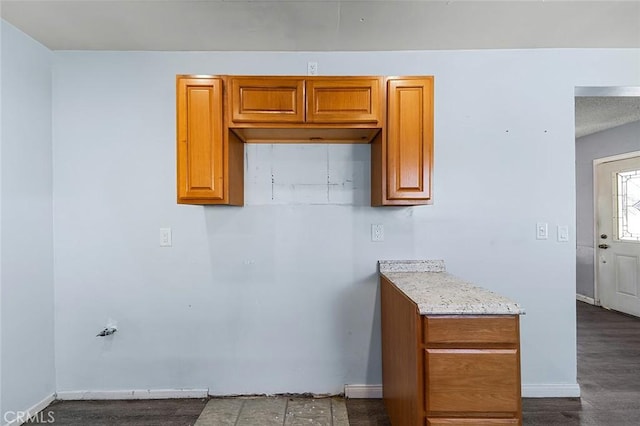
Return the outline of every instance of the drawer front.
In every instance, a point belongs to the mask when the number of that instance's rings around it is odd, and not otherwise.
[[[425,344],[486,343],[494,344],[505,343],[516,344],[519,340],[518,316],[484,316],[427,316],[423,317],[424,340]]]
[[[517,426],[520,424],[518,419],[512,418],[506,418],[502,419],[498,418],[429,418],[427,421],[427,426]]]
[[[307,105],[306,121],[310,123],[370,123],[377,126],[381,119],[381,78],[359,78],[357,79],[344,79],[310,80],[306,81]]]
[[[520,393],[519,374],[519,354],[517,349],[489,349],[485,350],[463,349],[425,349],[426,378],[425,395],[427,415],[437,412],[463,412],[467,413],[494,412],[515,413],[519,412]]]
[[[285,123],[304,123],[304,80],[287,78],[240,78],[232,78],[230,83],[232,100],[232,119],[233,123],[254,122]]]

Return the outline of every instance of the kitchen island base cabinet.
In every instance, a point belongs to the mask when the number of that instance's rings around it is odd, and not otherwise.
[[[440,418],[436,419],[427,419],[426,426],[517,426],[521,423],[516,419],[507,419],[485,418]]]
[[[382,351],[383,375],[383,396],[388,415],[393,426],[460,426],[521,425],[519,315],[421,315],[417,305],[388,279],[382,275],[381,284]]]

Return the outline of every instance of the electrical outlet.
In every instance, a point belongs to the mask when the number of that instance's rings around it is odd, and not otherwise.
[[[163,247],[171,247],[172,245],[172,239],[171,228],[160,228],[160,246]]]
[[[569,229],[567,225],[558,225],[557,228],[557,238],[558,242],[568,242],[569,240]]]
[[[371,241],[377,242],[384,241],[384,225],[380,224],[372,224],[371,227]]]
[[[318,75],[318,63],[316,62],[308,62],[308,75],[310,76],[314,76]]]

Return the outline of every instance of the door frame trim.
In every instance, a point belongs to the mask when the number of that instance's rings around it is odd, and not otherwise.
[[[640,151],[634,151],[625,153],[599,158],[593,160],[593,219],[592,223],[593,229],[593,237],[594,284],[594,301],[596,306],[601,306],[600,299],[600,287],[598,277],[598,265],[599,267],[598,253],[596,249],[598,237],[596,223],[597,225],[598,211],[597,198],[598,178],[597,167],[601,164],[616,161],[630,159],[628,158],[640,157]]]

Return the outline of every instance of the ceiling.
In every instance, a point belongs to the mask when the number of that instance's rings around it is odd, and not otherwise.
[[[0,0],[0,17],[53,50],[247,51],[337,51],[567,48],[640,48],[640,1],[571,1],[549,0],[532,1],[382,0],[115,0]],[[576,97],[576,137],[586,135],[640,119],[640,97],[598,96]]]
[[[575,97],[576,135],[577,138],[636,121],[640,121],[640,96],[627,97],[597,96]]]
[[[136,0],[0,0],[1,17],[53,50],[145,50],[236,51],[259,50],[282,51],[320,51],[549,48],[582,47],[640,47],[640,1],[570,1],[548,0],[531,1],[429,0],[412,1],[394,0]]]

